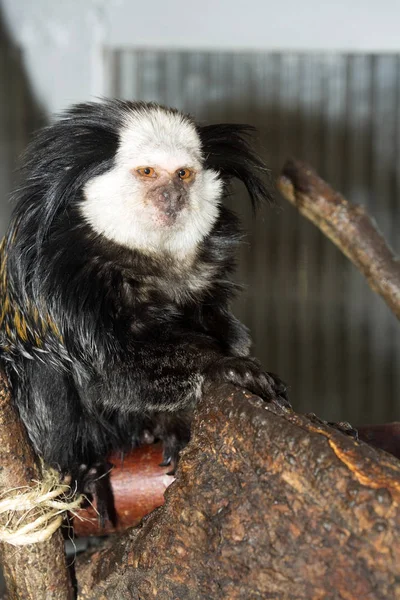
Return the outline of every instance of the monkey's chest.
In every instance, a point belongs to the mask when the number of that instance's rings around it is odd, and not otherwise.
[[[202,265],[194,269],[174,269],[168,270],[161,276],[148,276],[143,282],[140,294],[145,301],[152,298],[161,300],[163,299],[167,302],[173,302],[179,306],[184,305],[188,302],[200,302],[205,295],[210,290],[215,274],[214,266]]]

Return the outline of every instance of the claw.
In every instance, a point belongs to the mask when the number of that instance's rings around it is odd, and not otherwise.
[[[163,460],[159,465],[161,467],[165,467],[169,466],[172,462],[172,457],[170,456],[166,456],[168,457],[164,457]]]
[[[350,423],[345,421],[343,422],[337,422],[339,423],[332,422],[328,422],[328,425],[347,435],[351,437],[357,441],[358,439],[358,430],[352,427]]]
[[[286,396],[278,395],[273,401],[278,407],[286,411],[290,411],[292,410],[292,406]]]
[[[212,365],[209,370],[208,375],[212,380],[225,381],[241,387],[260,397],[267,402],[273,402],[284,409],[291,409],[291,405],[288,401],[286,393],[287,388],[280,378],[273,374],[263,371],[258,361],[252,358],[234,357],[225,357]]]
[[[101,462],[90,465],[80,465],[78,470],[79,474],[79,488],[86,494],[92,495],[96,500],[99,523],[100,527],[104,529],[107,519],[115,526],[117,522],[117,517],[114,504],[114,499],[109,476],[112,465],[106,462]]]

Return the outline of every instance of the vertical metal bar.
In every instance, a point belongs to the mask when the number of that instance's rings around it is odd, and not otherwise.
[[[182,88],[182,84],[184,76],[182,59],[184,53],[176,51],[172,51],[167,54],[167,59],[165,67],[166,69],[166,78],[165,101],[168,106],[172,106],[181,109],[183,108]]]
[[[394,162],[396,147],[396,131],[393,121],[393,117],[396,113],[396,72],[397,62],[396,57],[382,55],[374,58],[373,85],[374,96],[373,109],[371,117],[372,128],[371,185],[371,204],[370,209],[383,233],[388,239],[392,232],[391,225],[395,216],[391,212],[394,172]],[[395,386],[394,382],[399,365],[394,363],[395,340],[400,334],[398,324],[383,301],[374,295],[369,304],[368,317],[370,332],[369,336],[371,359],[371,379],[370,383],[371,419],[375,422],[382,422],[389,407],[386,402],[377,400],[383,397],[389,399],[394,397]]]
[[[373,144],[371,122],[373,83],[372,75],[373,69],[373,57],[366,55],[349,56],[347,108],[344,119],[348,133],[348,139],[344,158],[346,167],[345,176],[345,195],[353,202],[371,206],[371,149]],[[344,350],[346,358],[345,388],[350,399],[349,408],[351,414],[363,416],[367,421],[371,419],[370,384],[375,366],[372,359],[370,349],[370,317],[368,305],[371,301],[371,293],[364,279],[354,266],[348,276],[346,300],[346,326],[347,340]]]
[[[157,102],[159,98],[158,93],[157,63],[158,56],[156,51],[146,50],[140,53],[141,72],[140,75],[141,82],[140,99],[149,102],[153,101]]]
[[[346,300],[345,283],[345,273],[349,268],[348,261],[330,241],[324,239],[320,249],[321,268],[319,277],[320,291],[321,331],[323,338],[317,351],[321,352],[321,372],[323,379],[321,390],[321,414],[332,421],[350,418],[347,412],[348,402],[348,394],[345,379],[337,375],[345,371],[346,351],[345,343],[346,339],[345,330],[348,326],[344,306]],[[321,102],[324,135],[321,147],[321,173],[337,190],[343,190],[345,163],[343,159],[346,140],[345,125],[343,121],[346,104],[346,89],[347,57],[339,54],[328,54],[324,59]]]
[[[137,88],[137,54],[134,52],[126,49],[121,52],[119,60],[120,62],[119,71],[120,71],[118,96],[127,100],[137,100],[138,91]]]

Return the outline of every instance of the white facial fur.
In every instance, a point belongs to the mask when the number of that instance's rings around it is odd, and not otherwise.
[[[81,212],[86,220],[96,232],[119,244],[148,253],[168,252],[180,258],[190,255],[201,241],[210,231],[218,215],[218,206],[222,192],[222,182],[214,171],[202,169],[200,140],[194,126],[181,115],[167,112],[159,108],[134,111],[127,117],[120,133],[120,143],[114,166],[111,170],[90,180],[84,188],[85,199],[81,205]],[[159,222],[156,207],[145,201],[145,183],[134,174],[139,167],[151,167],[172,173],[183,167],[195,170],[195,179],[190,185],[189,202],[179,213],[174,224],[162,226]]]

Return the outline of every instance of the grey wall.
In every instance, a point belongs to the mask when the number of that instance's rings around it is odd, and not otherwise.
[[[12,43],[5,31],[0,14],[0,236],[3,235],[11,210],[11,206],[9,202],[9,195],[16,181],[15,171],[18,157],[26,146],[32,131],[38,127],[43,121],[33,99],[25,72],[21,50]]]

